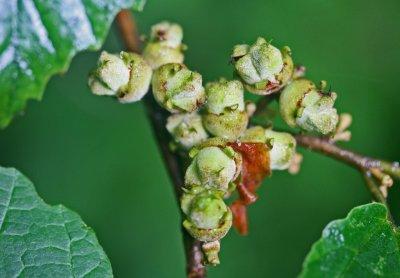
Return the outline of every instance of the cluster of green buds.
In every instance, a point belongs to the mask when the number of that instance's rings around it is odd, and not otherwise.
[[[242,83],[236,80],[229,81],[225,79],[220,79],[219,81],[207,83],[206,88],[207,101],[203,115],[203,123],[208,132],[215,136],[230,140],[236,140],[245,130],[248,123],[248,116],[245,110],[244,95],[244,91]]]
[[[337,111],[333,106],[337,96],[334,92],[325,93],[323,90],[326,86],[326,82],[321,82],[321,88],[317,88],[313,82],[305,79],[299,79],[293,81],[283,89],[280,98],[280,110],[282,117],[289,126],[294,127],[298,127],[305,131],[323,134],[324,135],[330,134],[336,130],[339,118]]]
[[[190,235],[204,243],[203,250],[206,256],[207,262],[214,265],[219,263],[218,255],[219,245],[219,240],[227,234],[232,224],[232,214],[229,208],[225,203],[223,198],[229,195],[235,188],[234,180],[237,178],[241,170],[241,156],[230,147],[219,146],[215,146],[206,143],[202,149],[195,148],[189,153],[192,157],[192,161],[186,171],[185,178],[184,192],[181,198],[181,207],[186,217],[183,223],[183,225]],[[218,250],[209,247],[214,247],[218,246]]]
[[[102,95],[116,96],[121,103],[127,103],[139,101],[148,92],[152,74],[152,70],[146,61],[139,55],[134,53],[122,52],[118,55],[111,54],[103,51],[100,56],[97,69],[94,70],[89,77],[89,85],[93,94]]]
[[[294,67],[289,47],[285,47],[281,50],[275,47],[260,36],[253,45],[242,44],[234,46],[231,56],[236,72],[242,81],[246,89],[250,92],[261,95],[267,95],[276,92],[285,86],[292,78]]]
[[[144,97],[151,83],[154,98],[159,105],[172,114],[167,119],[166,127],[174,142],[170,146],[180,147],[180,154],[187,154],[192,160],[185,173],[181,206],[185,217],[183,225],[190,235],[203,242],[203,249],[207,262],[214,265],[219,263],[218,252],[220,248],[220,239],[224,237],[232,225],[233,218],[231,210],[224,201],[235,189],[238,182],[238,190],[245,188],[244,176],[257,176],[257,169],[288,170],[292,173],[297,172],[302,156],[296,153],[296,140],[292,135],[257,126],[247,128],[249,119],[256,109],[254,104],[244,104],[244,90],[260,95],[266,95],[281,91],[279,103],[282,117],[289,126],[298,127],[305,131],[331,135],[331,140],[343,140],[349,138],[350,134],[346,129],[351,121],[350,116],[343,115],[338,125],[339,116],[333,106],[337,94],[324,92],[325,82],[318,89],[311,81],[300,78],[304,70],[295,71],[289,47],[284,47],[280,50],[263,38],[258,38],[253,45],[242,44],[234,46],[231,56],[237,80],[227,80],[222,78],[203,87],[202,76],[198,73],[189,69],[183,64],[185,47],[182,43],[183,31],[179,25],[164,21],[153,26],[142,57],[138,54],[122,52],[118,55],[102,52],[97,67],[89,77],[89,86],[94,94],[115,96],[123,103],[137,101]],[[260,164],[267,167],[253,167],[251,174],[252,161],[244,150],[250,146],[254,149],[255,143],[267,144],[269,148],[263,145],[265,158]],[[254,143],[245,146],[241,143]]]
[[[183,63],[184,59],[183,51],[186,47],[182,44],[183,32],[181,26],[177,24],[172,23],[164,21],[152,26],[150,38],[143,52],[144,59],[148,62],[152,69],[156,69],[161,66],[170,63]]]

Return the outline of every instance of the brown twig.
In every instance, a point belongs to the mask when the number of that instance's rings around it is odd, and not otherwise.
[[[299,145],[310,150],[317,151],[331,157],[344,162],[351,166],[356,168],[362,171],[367,171],[373,168],[377,168],[390,175],[396,178],[400,179],[400,165],[396,162],[392,163],[378,159],[373,158],[361,155],[349,150],[347,150],[336,145],[324,138],[306,135],[295,135],[296,140]]]
[[[335,159],[343,162],[359,170],[363,175],[366,182],[367,189],[369,190],[375,201],[383,203],[388,207],[385,198],[371,175],[371,170],[378,169],[391,176],[398,179],[400,178],[400,168],[399,163],[396,162],[392,163],[385,161],[361,155],[349,150],[344,149],[336,145],[332,142],[324,138],[306,135],[295,135],[297,143],[301,146],[308,149],[319,152]],[[392,221],[391,215],[389,211],[389,217]]]
[[[145,103],[148,116],[152,125],[153,131],[162,154],[166,166],[173,183],[174,192],[179,206],[179,201],[182,191],[181,187],[183,184],[183,173],[184,165],[182,157],[170,151],[169,146],[170,137],[165,127],[168,114],[158,105],[156,103],[149,93],[145,98]],[[185,249],[187,267],[186,268],[188,278],[201,278],[206,276],[206,269],[203,264],[203,254],[201,250],[201,242],[194,239],[184,230],[182,230]],[[122,39],[127,50],[133,52],[140,52],[140,42],[137,28],[131,13],[127,10],[123,10],[117,14],[116,20]]]

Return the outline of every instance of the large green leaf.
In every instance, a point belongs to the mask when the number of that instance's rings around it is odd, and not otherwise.
[[[37,194],[32,183],[18,171],[14,169],[0,167],[0,277],[112,277],[111,265],[106,255],[99,244],[93,231],[85,225],[78,215],[61,205],[51,206],[45,203]]]
[[[400,237],[397,228],[394,228],[387,218],[387,210],[384,205],[377,203],[373,203],[353,208],[345,219],[333,221],[323,231],[322,238],[314,244],[303,265],[303,271],[300,276],[304,278],[316,277],[400,277],[400,258],[399,243]]]
[[[27,100],[32,99],[40,100],[45,86],[51,75],[66,70],[72,58],[77,52],[88,49],[94,50],[100,47],[108,31],[110,25],[114,17],[119,10],[133,6],[139,9],[143,7],[144,0],[10,0],[2,2],[0,12],[0,128],[7,126],[14,115],[21,112],[25,107]]]

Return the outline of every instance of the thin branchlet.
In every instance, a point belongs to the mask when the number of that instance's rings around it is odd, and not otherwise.
[[[169,147],[169,134],[165,128],[168,115],[154,100],[149,93],[144,99],[147,113],[152,126],[153,130],[155,136],[169,174],[172,180],[173,187],[178,205],[179,207],[179,200],[182,192],[183,178],[183,160],[179,155],[172,152]],[[184,245],[185,247],[187,276],[191,278],[201,278],[206,276],[206,269],[203,264],[203,254],[201,250],[201,242],[193,238],[182,228]],[[130,12],[126,10],[124,10],[118,13],[116,20],[122,39],[127,50],[133,52],[140,52],[140,42],[135,22]]]

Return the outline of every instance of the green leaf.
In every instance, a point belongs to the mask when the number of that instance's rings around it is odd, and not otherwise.
[[[133,5],[132,8],[135,11],[142,11],[145,5],[146,1],[147,0],[136,0]]]
[[[143,8],[144,0],[73,0],[69,1],[57,0],[32,0],[26,1],[10,0],[3,2],[0,13],[0,128],[6,127],[15,115],[22,112],[26,105],[27,100],[32,99],[40,100],[47,82],[51,76],[57,73],[66,71],[71,59],[77,52],[89,49],[94,50],[99,49],[103,42],[114,17],[119,10],[130,7]]]
[[[345,219],[333,221],[323,230],[322,238],[315,243],[307,256],[303,265],[303,270],[300,276],[304,278],[315,277],[400,277],[400,254],[399,247],[400,237],[397,228],[393,227],[387,218],[388,213],[386,207],[378,202],[353,208]]]
[[[106,255],[99,244],[93,231],[85,225],[78,215],[61,205],[51,206],[45,203],[37,194],[32,183],[18,171],[14,169],[0,167],[0,277],[112,277],[111,265]]]

